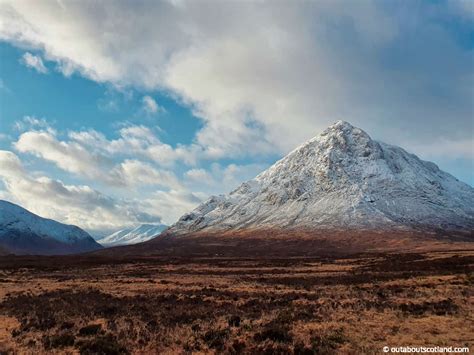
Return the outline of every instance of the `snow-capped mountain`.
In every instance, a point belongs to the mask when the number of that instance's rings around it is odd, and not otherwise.
[[[474,227],[474,189],[447,173],[442,171],[433,163],[422,160],[399,147],[372,140],[366,132],[343,121],[338,121],[319,135],[300,146],[253,179],[244,183],[229,194],[211,198],[191,212],[184,215],[165,233],[177,235],[199,232],[233,231],[272,228],[287,229],[296,228],[309,229],[368,230],[372,229],[460,231],[472,234]]]
[[[87,232],[76,226],[63,224],[50,219],[46,219],[34,214],[19,206],[0,199],[0,246],[15,254],[66,254],[84,252],[100,249],[101,247]]]
[[[147,241],[157,236],[164,230],[169,226],[161,224],[156,225],[154,224],[143,224],[133,228],[129,228],[120,230],[116,232],[97,241],[104,246],[108,246],[129,245]]]

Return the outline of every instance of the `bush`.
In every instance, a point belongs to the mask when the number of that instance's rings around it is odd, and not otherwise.
[[[81,328],[79,331],[79,335],[83,336],[87,336],[96,335],[101,329],[101,325],[99,324],[92,324]]]
[[[62,334],[55,336],[44,337],[43,342],[45,349],[64,348],[64,347],[73,346],[75,342],[75,338],[74,335],[68,333]]]
[[[241,318],[238,316],[234,315],[230,317],[228,321],[228,325],[231,327],[238,327],[240,326]]]

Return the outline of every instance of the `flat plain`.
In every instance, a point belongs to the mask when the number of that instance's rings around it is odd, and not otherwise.
[[[156,354],[218,353],[233,354],[296,354],[381,353],[384,346],[466,346],[474,349],[474,273],[474,250],[458,250],[453,252],[397,253],[378,253],[331,257],[327,256],[284,258],[155,256],[134,258],[117,258],[98,256],[53,257],[9,256],[0,258],[0,352],[16,354]]]

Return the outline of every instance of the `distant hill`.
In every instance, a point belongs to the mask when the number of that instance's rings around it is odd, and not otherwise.
[[[112,246],[125,245],[129,245],[147,241],[157,236],[169,226],[162,224],[143,224],[136,227],[132,228],[123,229],[116,232],[97,241],[99,243],[107,247]]]
[[[63,224],[53,220],[40,217],[17,205],[0,199],[0,248],[10,253],[17,254],[29,254],[50,255],[79,253],[97,250],[103,248],[88,233],[76,226]]]

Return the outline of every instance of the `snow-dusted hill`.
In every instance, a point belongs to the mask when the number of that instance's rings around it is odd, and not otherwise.
[[[88,233],[76,226],[63,224],[53,220],[40,217],[15,204],[6,201],[0,200],[0,245],[11,252],[21,254],[63,254],[83,252],[100,249],[101,247]]]
[[[206,232],[274,228],[335,229],[391,229],[395,230],[418,229],[471,232],[474,228],[474,189],[447,173],[442,171],[433,163],[424,161],[400,148],[372,140],[366,132],[343,121],[338,121],[319,135],[300,146],[255,178],[244,183],[230,194],[213,197],[183,217],[165,233],[178,235],[201,231]]]
[[[133,228],[129,228],[118,231],[97,241],[102,245],[107,246],[129,245],[147,241],[158,235],[168,227],[162,224],[155,225],[153,224],[143,224]]]

